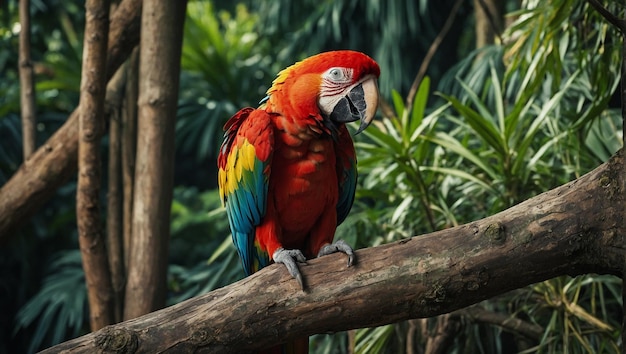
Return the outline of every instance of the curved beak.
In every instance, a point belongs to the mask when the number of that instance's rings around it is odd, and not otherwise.
[[[379,93],[376,78],[372,76],[366,78],[357,84],[349,91],[347,95],[340,99],[335,106],[329,118],[337,122],[343,123],[361,120],[360,125],[356,133],[357,134],[361,132],[369,126],[375,115],[378,105]]]

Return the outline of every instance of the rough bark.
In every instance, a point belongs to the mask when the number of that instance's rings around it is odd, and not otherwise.
[[[78,178],[76,200],[76,209],[78,237],[88,294],[91,330],[94,331],[113,323],[113,303],[111,281],[105,239],[101,222],[99,195],[101,187],[101,172],[100,139],[104,121],[104,104],[106,84],[105,70],[107,47],[106,36],[109,26],[109,0],[87,0],[85,5],[86,15],[80,99],[78,162]]]
[[[183,29],[186,5],[186,1],[146,0],[143,7],[141,28],[142,36],[139,59],[138,135],[135,174],[135,188],[133,200],[133,222],[125,300],[124,319],[130,319],[164,307],[167,293],[166,283],[167,261],[168,257],[174,159],[174,137]]]
[[[20,167],[12,177],[0,189],[0,244],[5,243],[12,235],[11,229],[20,225],[54,195],[57,188],[76,173],[78,142],[78,109],[76,109],[61,128],[27,160]],[[110,26],[107,62],[107,81],[128,57],[132,49],[139,41],[139,33],[138,29],[142,0],[124,0],[118,7],[111,20]]]
[[[21,28],[19,38],[19,66],[20,88],[21,114],[22,124],[23,156],[25,161],[32,155],[36,147],[36,113],[34,81],[33,66],[31,61],[30,48],[30,0],[19,0],[19,16]]]
[[[106,94],[110,99],[105,110],[110,122],[109,133],[108,187],[107,202],[107,229],[107,248],[113,294],[114,322],[122,321],[123,311],[123,300],[125,281],[125,274],[123,240],[123,203],[121,146],[122,146],[122,112],[126,75],[126,65],[119,69],[111,80]]]
[[[623,218],[624,194],[621,175],[624,151],[620,151],[616,156],[593,171],[574,181],[528,200],[493,216],[457,227],[389,244],[357,251],[358,263],[350,268],[345,268],[345,255],[337,254],[309,261],[301,270],[306,281],[307,291],[300,291],[299,286],[281,265],[272,265],[236,283],[137,319],[121,323],[59,345],[45,352],[85,353],[108,350],[143,353],[175,352],[242,353],[299,337],[320,333],[336,332],[359,327],[371,327],[419,317],[428,317],[453,311],[520,287],[562,275],[578,275],[588,273],[621,275],[623,269],[625,226]]]

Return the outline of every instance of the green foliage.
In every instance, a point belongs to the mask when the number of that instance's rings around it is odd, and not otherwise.
[[[445,224],[456,224],[450,208],[445,202],[446,193],[437,188],[440,181],[447,183],[467,182],[472,183],[480,183],[480,181],[462,171],[452,171],[441,165],[442,154],[428,139],[434,135],[436,124],[447,106],[443,106],[426,116],[425,112],[429,90],[430,79],[426,77],[418,89],[410,113],[406,108],[404,102],[395,90],[392,94],[396,117],[377,122],[363,132],[365,137],[355,144],[359,154],[358,165],[362,187],[357,190],[357,202],[349,219],[358,217],[370,220],[369,233],[379,234],[382,239],[369,240],[360,244],[380,244],[421,233],[433,231]]]
[[[48,271],[42,283],[41,290],[22,307],[17,314],[15,331],[31,326],[35,327],[28,349],[29,354],[64,340],[68,335],[75,337],[86,330],[85,326],[88,322],[88,316],[84,274],[82,267],[80,251],[76,250],[63,251],[54,256],[48,267]]]
[[[520,312],[524,312],[543,327],[545,331],[540,343],[536,346],[525,351],[527,353],[535,352],[558,353],[564,352],[577,353],[603,352],[612,353],[619,352],[618,340],[620,337],[621,319],[614,315],[622,310],[621,281],[613,276],[597,276],[561,277],[533,285],[529,296],[519,299]]]
[[[1,119],[0,120],[0,131],[2,132],[3,140],[3,144],[0,145],[0,183],[4,183],[12,174],[17,168],[22,159],[21,152],[22,145],[21,130],[21,122],[19,118],[16,114],[10,114]]]
[[[395,331],[395,327],[392,325],[380,326],[382,327],[358,329],[355,338],[356,345],[355,346],[355,353],[359,354],[376,353],[391,353],[389,342]]]
[[[409,89],[420,62],[448,16],[454,1],[403,0],[395,1],[361,0],[327,1],[307,0],[295,2],[288,0],[278,1],[250,1],[250,7],[257,10],[261,18],[261,26],[259,30],[276,44],[273,50],[273,56],[286,63],[327,50],[346,49],[360,50],[372,56],[381,66],[380,88],[383,95],[387,95],[394,88],[402,92]],[[458,17],[446,39],[449,45],[441,47],[435,57],[438,64],[430,67],[429,74],[438,78],[455,62],[458,54],[456,48],[460,41],[463,30],[468,24]]]
[[[247,106],[257,106],[273,78],[269,73],[278,68],[268,53],[269,43],[257,34],[258,16],[249,12],[245,6],[237,5],[235,14],[215,10],[211,2],[201,1],[192,1],[188,5],[182,54],[182,66],[179,107],[177,126],[177,146],[182,153],[195,156],[199,161],[215,157],[221,143],[222,127],[226,120],[240,108]]]
[[[441,132],[433,140],[448,150],[454,151],[477,167],[477,175],[482,177],[490,185],[499,190],[494,203],[496,210],[511,205],[519,200],[527,198],[540,191],[550,189],[549,185],[535,185],[535,183],[544,179],[532,175],[538,173],[537,165],[547,151],[566,137],[569,131],[549,131],[545,129],[548,122],[556,119],[554,112],[576,77],[576,73],[544,104],[532,100],[516,101],[511,105],[507,105],[498,75],[492,66],[489,92],[491,105],[487,106],[466,84],[460,83],[467,91],[467,95],[475,109],[453,97],[443,95],[461,116],[466,121],[453,120],[459,127],[451,132],[459,136],[458,141],[449,133]],[[479,140],[471,139],[479,144],[464,146],[461,141],[468,141],[465,136],[469,131]]]
[[[216,190],[201,192],[194,188],[177,187],[174,192],[171,225],[172,238],[170,246],[170,263],[168,279],[168,287],[170,291],[168,303],[173,304],[229,284],[243,277],[243,271],[235,249],[230,239],[227,219]]]
[[[521,86],[529,89],[516,92],[516,98],[522,100],[542,91],[542,86],[547,84],[550,91],[558,90],[562,80],[566,79],[575,70],[584,70],[592,77],[605,84],[614,82],[616,77],[613,64],[621,57],[617,49],[620,45],[618,31],[604,20],[586,1],[566,0],[552,0],[546,1],[529,0],[523,1],[521,9],[510,16],[518,19],[505,31],[506,53],[504,58],[508,68],[507,79],[524,81]],[[603,97],[611,94],[613,90],[595,90],[594,101],[602,101]],[[609,10],[617,14],[622,6],[616,1],[609,1]]]
[[[622,147],[623,141],[620,137],[620,130],[622,123],[621,113],[616,109],[603,111],[598,118],[590,123],[590,127],[587,135],[585,139],[585,145],[596,158],[601,161],[606,161],[617,151]]]
[[[31,54],[35,76],[35,88],[37,112],[37,143],[41,144],[66,118],[66,114],[74,109],[78,101],[80,77],[82,42],[82,33],[76,30],[77,26],[82,26],[82,8],[76,6],[77,1],[66,1],[63,6],[55,7],[53,1],[44,3],[35,1],[31,9]],[[4,183],[17,168],[22,161],[22,147],[20,113],[20,94],[18,68],[18,40],[20,29],[16,8],[8,4],[7,8],[0,8],[0,16],[8,21],[6,26],[0,26],[0,101],[0,135],[2,139],[0,146],[0,183]]]

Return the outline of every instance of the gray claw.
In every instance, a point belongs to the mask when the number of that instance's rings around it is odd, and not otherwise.
[[[339,240],[334,243],[323,246],[318,253],[317,258],[322,256],[327,255],[334,253],[339,252],[345,253],[348,257],[348,261],[347,266],[349,267],[354,264],[355,255],[353,250],[344,240]]]
[[[302,252],[297,249],[293,249],[287,250],[281,247],[274,252],[272,257],[275,263],[281,263],[285,265],[288,271],[298,282],[302,290],[304,290],[303,279],[296,262],[302,263],[306,264],[306,259]]]

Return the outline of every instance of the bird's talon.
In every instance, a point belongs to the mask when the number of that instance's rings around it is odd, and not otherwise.
[[[322,247],[318,253],[317,257],[319,257],[330,254],[339,252],[344,253],[348,256],[348,260],[347,267],[354,265],[355,255],[353,250],[344,240],[339,240],[332,244],[328,244]]]
[[[278,248],[273,254],[273,259],[275,263],[280,263],[284,264],[291,276],[297,280],[302,290],[304,290],[304,286],[303,279],[296,262],[306,264],[306,259],[300,250],[294,249],[290,250],[286,250],[283,248]]]

